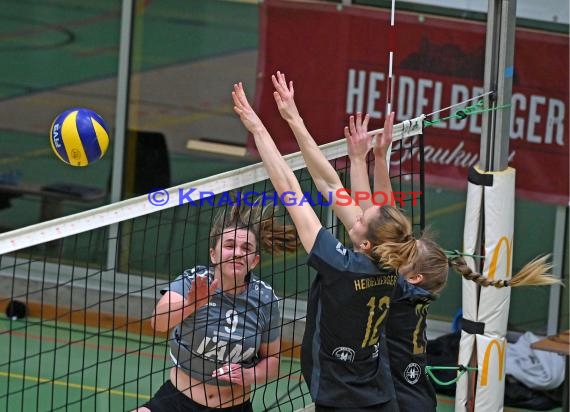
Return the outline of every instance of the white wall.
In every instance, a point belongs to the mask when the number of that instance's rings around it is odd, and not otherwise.
[[[569,0],[517,0],[517,17],[525,18],[549,22],[564,23],[569,24]],[[482,12],[486,12],[489,4],[488,0],[405,0],[406,2],[439,6],[462,10]]]

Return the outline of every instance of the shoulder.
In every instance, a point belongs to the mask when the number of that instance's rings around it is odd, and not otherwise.
[[[436,299],[436,297],[428,291],[424,289],[420,286],[411,284],[405,280],[405,279],[402,275],[398,275],[397,286],[395,290],[393,298],[396,300],[404,301],[408,301],[414,303],[428,303]]]
[[[213,270],[209,267],[197,265],[191,268],[185,270],[173,280],[166,286],[166,285],[159,291],[163,295],[167,292],[175,292],[184,295],[186,295],[191,287],[192,282],[196,276],[209,276],[211,280],[213,277]]]
[[[352,273],[365,276],[374,275],[382,275],[384,272],[376,262],[369,258],[366,254],[354,251],[347,247],[327,230],[323,228],[319,233],[313,249],[308,257],[308,264],[322,273],[333,274],[335,273],[343,276],[348,273]]]
[[[209,267],[200,265],[198,265],[191,268],[184,270],[182,277],[188,280],[192,280],[197,276],[207,276],[212,277],[213,275],[213,269]]]
[[[312,258],[316,258],[327,261],[331,259],[346,259],[353,252],[348,248],[329,231],[324,227],[320,229],[313,247],[309,254],[309,262]]]
[[[274,291],[270,284],[262,280],[257,276],[251,272],[249,283],[249,289],[259,293],[254,293],[253,296],[259,296],[259,298],[262,302],[267,303],[278,299],[274,292]]]

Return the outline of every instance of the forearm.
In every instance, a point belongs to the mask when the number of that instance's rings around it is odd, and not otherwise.
[[[277,377],[279,373],[279,361],[280,363],[279,355],[264,357],[254,368],[255,385],[263,384]]]
[[[364,199],[358,195],[366,193],[370,194],[371,191],[368,173],[368,167],[365,158],[350,158],[350,178],[352,194],[354,199],[358,200],[358,204],[363,211],[374,205],[369,197]]]
[[[194,313],[194,309],[193,305],[187,305],[184,299],[176,300],[170,300],[161,300],[157,305],[151,319],[151,325],[153,329],[159,332],[166,332],[181,322],[187,317]]]
[[[301,204],[297,205],[295,199],[300,199],[303,195],[299,182],[290,167],[284,160],[270,136],[267,130],[264,128],[257,128],[252,133],[258,150],[270,179],[275,189],[281,197],[297,230],[300,241],[307,252],[311,251],[318,232],[321,226],[320,221],[308,203]]]
[[[306,127],[303,120],[300,116],[296,117],[288,121],[288,123],[296,139],[303,156],[308,169],[317,188],[322,193],[326,193],[336,190],[342,186],[340,179],[338,175],[328,160],[324,156],[313,138]]]
[[[285,161],[278,150],[273,140],[264,126],[260,126],[252,133],[258,150],[270,179],[274,186],[276,191],[281,195],[285,192],[302,192],[297,179],[289,166]]]
[[[384,193],[390,198],[392,191],[391,182],[389,176],[389,171],[385,156],[375,156],[374,179],[374,191]]]

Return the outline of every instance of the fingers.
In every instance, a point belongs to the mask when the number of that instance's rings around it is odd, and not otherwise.
[[[210,290],[210,294],[214,294],[216,290],[218,287],[218,283],[219,283],[218,279],[214,279],[210,285],[209,292]]]
[[[242,82],[238,82],[240,83],[234,84],[234,90],[232,93],[232,97],[237,108],[241,110],[250,109],[251,107],[247,98]]]
[[[197,276],[191,281],[191,285],[190,287],[192,292],[197,293],[202,290],[205,290],[206,286],[210,291],[210,292],[215,291],[219,283],[218,279],[214,279],[210,284],[208,276]]]
[[[279,90],[281,86],[280,86],[279,82],[274,74],[273,76],[272,74],[271,79],[275,89],[278,90]]]
[[[349,118],[349,126],[350,134],[352,135],[356,133],[356,129],[354,116],[351,115]]]
[[[232,97],[234,98],[234,102],[238,107],[240,106],[244,106],[249,103],[248,102],[241,82],[238,83],[233,85],[234,90],[232,93]]]
[[[280,93],[278,91],[274,91],[273,93],[274,99],[278,105],[278,106],[282,104],[283,103],[282,100]]]
[[[355,122],[357,132],[362,133],[366,133],[367,131],[369,121],[370,117],[369,114],[365,114],[364,119],[362,117],[362,113],[361,112],[357,112],[356,120],[356,124]]]
[[[277,77],[279,81],[279,83],[282,87],[286,89],[287,87],[286,79],[285,78],[285,74],[280,72],[281,71],[277,71]]]
[[[212,372],[212,377],[216,377],[220,380],[227,381],[231,381],[234,383],[239,384],[243,378],[243,374],[241,366],[242,365],[229,363],[217,369]]]
[[[362,119],[362,112],[357,112],[356,117],[352,115],[349,118],[349,130],[351,135],[366,133],[368,125],[370,118],[369,114],[366,114]]]
[[[291,80],[288,86],[285,75],[278,70],[275,74],[271,76],[272,82],[276,90],[282,98],[286,95],[290,95],[292,97],[294,93],[293,84]]]
[[[367,113],[362,124],[362,128],[364,129],[364,132],[366,132],[368,128],[368,124],[370,119],[369,113],[368,115]]]

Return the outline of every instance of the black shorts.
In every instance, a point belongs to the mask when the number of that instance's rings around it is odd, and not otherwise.
[[[152,412],[205,412],[209,411],[224,412],[253,412],[252,405],[249,400],[240,405],[226,408],[213,408],[202,405],[195,402],[180,391],[168,379],[159,389],[151,399],[141,406],[148,408]]]
[[[363,407],[357,407],[343,408],[331,407],[319,405],[315,405],[315,412],[399,412],[398,404],[396,400],[393,400],[388,402],[371,406]]]

